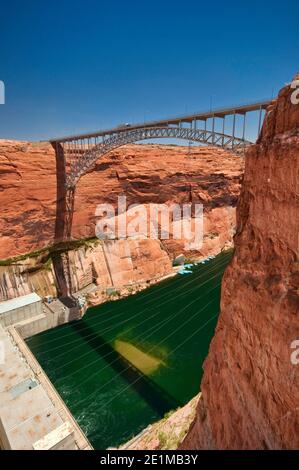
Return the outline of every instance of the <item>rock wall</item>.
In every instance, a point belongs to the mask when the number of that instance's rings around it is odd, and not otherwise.
[[[6,300],[28,294],[32,292],[36,292],[43,297],[47,295],[57,296],[56,279],[52,263],[46,265],[42,265],[36,260],[26,258],[25,260],[16,264],[9,266],[0,266],[0,302]]]
[[[222,449],[294,449],[299,447],[299,366],[291,363],[291,343],[299,337],[299,281],[298,238],[299,216],[298,211],[299,163],[299,105],[291,104],[291,86],[286,86],[279,94],[277,101],[269,107],[259,141],[247,151],[245,162],[245,175],[237,210],[237,233],[235,237],[235,253],[232,261],[225,273],[222,285],[221,314],[204,368],[204,375],[201,387],[202,399],[198,406],[197,415],[181,448],[186,449],[217,448]]]
[[[203,246],[195,251],[186,249],[184,236],[178,240],[119,240],[72,249],[61,250],[61,228],[64,216],[60,197],[62,184],[60,163],[56,159],[54,150],[50,144],[9,141],[1,140],[0,145],[0,203],[1,207],[0,230],[0,257],[7,266],[0,266],[0,300],[4,300],[36,290],[41,296],[73,293],[93,282],[99,285],[99,290],[112,286],[118,288],[159,278],[171,273],[171,260],[182,252],[187,257],[198,258],[217,253],[231,246],[235,229],[235,206],[240,189],[243,167],[243,159],[216,148],[194,148],[190,153],[187,147],[150,145],[129,145],[107,155],[97,162],[96,166],[80,180],[75,192],[73,217],[70,238],[80,240],[95,236],[96,217],[95,212],[98,204],[109,203],[116,207],[118,196],[126,194],[128,204],[144,204],[148,211],[149,204],[202,203],[205,211]],[[19,258],[25,253],[31,253],[31,257]],[[38,251],[37,255],[32,256],[32,251]],[[6,258],[14,258],[8,264]],[[97,296],[93,301],[101,301]]]
[[[93,170],[81,178],[77,186],[75,196],[71,238],[78,239],[95,236],[95,211],[97,204],[105,202],[117,206],[117,195],[127,195],[127,204],[202,202],[207,215],[207,238],[210,230],[214,238],[213,247],[218,243],[218,252],[224,245],[219,232],[226,226],[225,241],[230,241],[235,226],[234,215],[230,208],[235,207],[239,193],[243,169],[243,159],[216,148],[193,148],[190,155],[187,147],[152,145],[130,145],[112,152],[99,160]],[[60,241],[57,229],[63,216],[57,197],[57,186],[61,181],[56,179],[57,166],[54,151],[50,143],[35,143],[0,140],[0,205],[1,209],[0,228],[0,260],[33,251]],[[177,244],[168,247],[176,253],[181,250],[181,246]]]
[[[34,257],[28,257],[9,266],[0,266],[0,301],[24,295],[34,291],[43,297],[49,295],[56,297],[60,295],[65,296],[76,292],[93,283],[99,287],[93,297],[96,304],[107,299],[105,292],[110,286],[116,289],[138,285],[143,285],[172,273],[172,264],[168,254],[159,240],[143,239],[145,240],[119,240],[86,242],[76,249],[62,250],[51,253],[44,252]]]

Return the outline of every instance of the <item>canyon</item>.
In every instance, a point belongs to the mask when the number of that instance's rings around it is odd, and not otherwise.
[[[109,153],[98,161],[94,168],[81,179],[76,189],[71,231],[69,240],[63,240],[59,228],[63,223],[63,214],[60,210],[59,190],[60,178],[56,176],[57,164],[53,147],[47,142],[35,143],[1,140],[0,145],[0,198],[2,210],[0,225],[1,240],[0,245],[0,300],[5,300],[34,291],[43,296],[48,295],[57,296],[75,292],[93,283],[99,287],[91,302],[98,303],[107,298],[105,290],[112,287],[120,290],[126,286],[146,285],[172,273],[172,260],[181,253],[187,258],[199,259],[214,254],[232,246],[232,240],[235,230],[235,208],[240,189],[243,171],[243,158],[218,148],[183,147],[171,145],[129,145]],[[118,196],[126,194],[127,204],[165,204],[202,203],[204,208],[203,246],[197,250],[185,250],[185,239],[176,240],[172,238],[167,240],[137,239],[100,241],[95,238],[96,212],[97,204],[108,203],[116,207]]]
[[[34,291],[42,295],[66,295],[95,284],[98,289],[91,300],[96,304],[107,300],[106,289],[127,289],[128,294],[172,274],[174,258],[182,253],[186,259],[200,259],[234,246],[234,256],[224,275],[221,292],[221,313],[205,364],[200,396],[187,413],[194,420],[180,445],[179,449],[296,449],[299,445],[299,389],[298,366],[291,362],[291,345],[299,336],[299,262],[298,255],[299,107],[291,102],[292,88],[287,84],[269,107],[258,141],[247,150],[245,158],[245,172],[243,177],[243,158],[215,148],[189,148],[169,145],[128,145],[105,156],[80,181],[76,190],[70,240],[62,240],[59,229],[62,222],[59,204],[56,154],[50,144],[9,141],[0,141],[0,170],[3,176],[0,185],[0,198],[2,208],[0,254],[0,299],[5,300]],[[165,240],[135,239],[102,241],[94,238],[96,205],[104,201],[116,207],[119,194],[126,194],[129,204],[204,203],[204,245],[198,250],[185,250],[185,240]],[[159,438],[147,435],[147,448],[161,448]],[[167,424],[173,427],[179,413]],[[134,447],[145,448],[141,439]]]

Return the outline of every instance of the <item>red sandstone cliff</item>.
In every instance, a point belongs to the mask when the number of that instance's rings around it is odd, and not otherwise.
[[[269,108],[262,132],[257,144],[249,149],[245,161],[245,175],[237,210],[237,233],[235,237],[235,255],[225,274],[222,285],[221,313],[215,335],[212,341],[209,354],[204,366],[204,375],[201,387],[202,396],[195,421],[181,447],[185,449],[205,448],[234,449],[282,449],[299,447],[299,365],[293,365],[290,360],[292,340],[299,339],[299,279],[298,238],[299,216],[298,212],[299,158],[299,105],[290,104],[291,89],[288,85],[280,93],[277,101]]]
[[[206,212],[205,222],[206,248],[202,254],[219,250],[232,238],[235,221],[234,207],[238,198],[243,168],[243,159],[216,148],[193,148],[190,157],[186,147],[150,145],[129,145],[107,155],[98,161],[94,169],[82,178],[76,188],[74,210],[71,237],[77,239],[95,236],[95,207],[102,202],[116,204],[118,195],[126,194],[128,204],[137,203],[176,203],[203,202]],[[0,260],[35,250],[59,241],[55,235],[55,226],[63,216],[57,203],[56,161],[54,151],[49,143],[35,143],[0,140],[0,205],[1,209],[0,228]],[[181,244],[172,242],[167,248],[176,255],[182,250]]]
[[[56,296],[75,292],[94,282],[99,287],[93,301],[98,303],[106,298],[105,289],[112,286],[118,289],[138,288],[172,272],[172,258],[183,251],[188,256],[198,257],[217,253],[225,247],[231,246],[235,227],[235,207],[240,188],[244,159],[214,148],[193,148],[190,156],[187,147],[148,145],[131,145],[111,153],[98,161],[94,169],[82,178],[76,188],[71,238],[80,239],[95,236],[95,209],[99,203],[110,203],[116,206],[118,195],[127,195],[127,205],[134,203],[145,204],[148,210],[148,203],[164,204],[198,202],[203,203],[205,208],[203,245],[199,250],[185,251],[185,239],[173,240],[133,240],[83,244],[79,248],[73,244],[51,248],[24,259],[14,260],[10,266],[0,266],[0,301],[34,291],[43,296],[49,294]],[[62,183],[57,172],[55,154],[50,144],[7,141],[0,141],[0,200],[2,212],[0,222],[0,260],[54,245],[61,240],[61,228],[64,216],[60,196]]]

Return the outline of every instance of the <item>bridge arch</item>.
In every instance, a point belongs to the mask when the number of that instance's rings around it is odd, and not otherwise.
[[[66,182],[67,188],[75,187],[80,178],[92,168],[98,159],[113,150],[122,146],[144,140],[166,138],[175,138],[190,141],[209,146],[214,146],[231,150],[243,149],[252,143],[247,140],[226,134],[205,129],[197,129],[178,126],[161,126],[157,127],[147,127],[135,129],[126,128],[120,129],[116,132],[105,137],[100,142],[93,145],[81,146],[80,148],[66,149],[69,161],[69,170]]]
[[[59,138],[50,140],[56,150],[56,161],[62,161],[65,171],[65,190],[73,190],[81,177],[90,170],[98,159],[112,150],[127,144],[150,139],[173,138],[196,142],[203,145],[220,147],[235,152],[239,151],[252,143],[245,138],[246,132],[246,115],[250,112],[258,112],[257,119],[257,135],[259,135],[263,118],[263,114],[272,100],[268,100],[234,107],[216,109],[203,112],[156,121],[131,125],[124,125],[114,128],[90,133]],[[238,115],[243,119],[239,131],[241,136],[237,137],[238,126],[237,120]],[[216,122],[219,118],[222,131],[216,131]],[[226,117],[231,117],[229,133],[227,129]],[[203,128],[199,128],[198,123],[204,124]]]
[[[268,100],[244,105],[210,110],[189,115],[179,116],[161,120],[120,126],[111,129],[101,130],[95,132],[49,139],[55,150],[57,173],[57,213],[55,231],[55,240],[67,239],[71,238],[71,231],[74,208],[75,188],[80,178],[91,169],[99,158],[112,150],[127,144],[150,139],[173,138],[196,142],[208,146],[214,146],[230,150],[234,153],[238,153],[253,143],[245,138],[247,121],[246,119],[247,113],[256,112],[257,134],[258,136],[262,125],[263,115],[272,100]],[[220,121],[221,132],[216,131],[216,120]],[[243,122],[238,127],[237,120],[239,115]],[[230,117],[229,122],[226,121],[226,117]],[[255,140],[251,131],[251,139]],[[241,136],[237,137],[238,129]]]

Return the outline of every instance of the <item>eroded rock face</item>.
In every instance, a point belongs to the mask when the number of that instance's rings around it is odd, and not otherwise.
[[[99,286],[99,292],[111,286],[118,289],[138,283],[142,285],[172,272],[171,261],[177,255],[182,253],[187,257],[198,258],[213,254],[231,246],[235,227],[235,207],[240,188],[243,168],[243,159],[216,148],[194,148],[190,153],[187,147],[148,145],[130,145],[109,154],[98,161],[95,167],[79,181],[75,192],[71,239],[83,239],[95,236],[96,217],[95,212],[98,204],[107,203],[117,207],[118,196],[126,194],[127,206],[134,204],[144,205],[149,213],[149,204],[165,204],[202,203],[204,207],[203,245],[197,249],[187,249],[185,237],[174,241],[170,230],[170,240],[114,240],[88,248],[61,251],[57,254],[51,250],[50,260],[45,253],[0,268],[0,301],[36,290],[42,295],[66,295],[75,292],[93,282]],[[56,160],[54,150],[50,144],[9,141],[1,140],[0,145],[0,202],[1,206],[0,233],[0,260],[58,244],[62,240],[63,212],[60,198],[62,181],[60,167]],[[95,297],[94,302],[103,301],[99,297]]]
[[[155,282],[173,272],[171,261],[160,240],[149,239],[139,240],[128,239],[130,240],[93,241],[76,248],[65,251],[52,253],[46,252],[34,257],[29,257],[7,266],[0,266],[0,302],[6,300],[35,291],[41,296],[51,295],[56,297],[60,295],[65,296],[75,293],[92,284],[98,286],[90,300],[94,305],[110,299],[106,294],[107,288],[115,288],[123,293],[128,295],[133,288],[144,288],[151,282]],[[127,287],[127,292],[123,292],[123,287]]]
[[[203,203],[206,212],[205,223],[205,245],[200,255],[219,251],[227,243],[231,242],[235,224],[235,213],[230,208],[236,205],[243,169],[243,160],[219,149],[211,148],[193,148],[190,155],[186,147],[150,145],[130,145],[112,152],[98,161],[94,169],[79,180],[76,190],[71,236],[74,240],[95,236],[95,211],[97,204],[105,202],[116,206],[118,195],[126,194],[128,204],[167,203],[165,204],[197,202]],[[60,241],[59,226],[63,215],[57,202],[56,160],[54,151],[50,143],[35,143],[0,140],[0,201],[1,207],[0,230],[0,260],[33,251]],[[170,253],[177,254],[182,251],[182,243],[176,242],[168,245]]]
[[[213,448],[226,449],[294,449],[299,447],[299,365],[291,364],[291,343],[299,337],[299,279],[298,240],[299,215],[298,211],[299,153],[299,105],[292,105],[290,98],[292,91],[288,85],[280,93],[277,101],[269,108],[261,135],[256,145],[251,147],[246,155],[244,180],[237,210],[237,233],[235,237],[235,256],[225,273],[222,285],[221,312],[215,335],[212,341],[209,354],[204,365],[204,375],[201,387],[202,395],[195,421],[181,447],[185,449]]]

